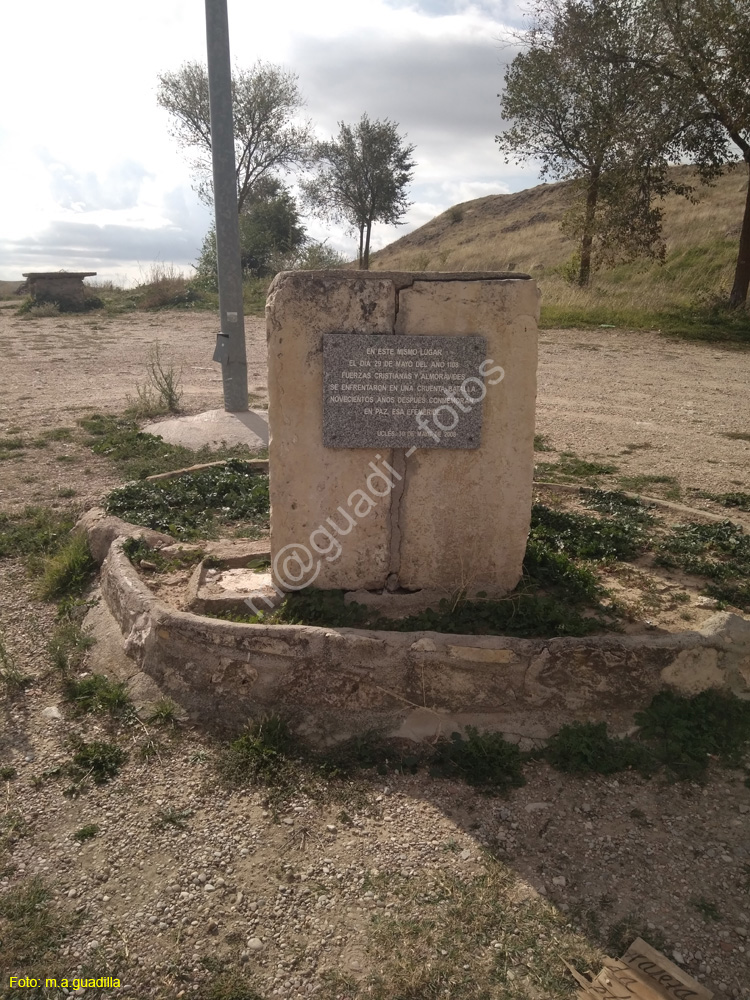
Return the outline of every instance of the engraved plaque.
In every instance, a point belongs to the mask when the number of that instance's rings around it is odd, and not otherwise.
[[[415,336],[324,334],[323,339],[323,444],[329,448],[478,448],[481,440],[482,402],[488,390],[486,368],[486,339],[482,336]]]

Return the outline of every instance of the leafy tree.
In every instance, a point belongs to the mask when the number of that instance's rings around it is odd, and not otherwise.
[[[518,54],[505,73],[505,89],[501,97],[502,116],[513,124],[495,139],[506,159],[539,160],[542,176],[573,180],[576,200],[563,225],[579,242],[578,284],[586,286],[595,263],[611,263],[644,254],[659,258],[665,253],[661,237],[661,211],[652,201],[675,188],[667,171],[669,157],[675,157],[683,121],[695,114],[693,108],[676,99],[671,107],[664,102],[664,85],[645,67],[622,58],[601,58],[604,49],[637,52],[649,43],[650,25],[637,18],[639,0],[544,0],[537,8],[526,50]],[[675,126],[675,107],[679,107],[680,124]]]
[[[248,194],[239,217],[240,249],[243,273],[248,276],[269,277],[285,265],[285,261],[295,258],[309,242],[294,199],[288,189],[276,178],[267,177],[261,179]],[[197,266],[198,275],[203,283],[215,289],[217,283],[217,258],[215,229],[213,226],[205,238]]]
[[[652,70],[655,79],[695,101],[700,110],[702,127],[685,133],[682,142],[683,152],[690,157],[704,177],[708,180],[736,161],[743,160],[748,174],[748,186],[740,232],[739,250],[729,302],[732,307],[746,303],[750,281],[750,0],[642,0],[641,13],[653,34],[653,44],[641,53],[628,53],[620,48],[619,57],[628,64]]]
[[[295,75],[275,65],[258,62],[248,70],[235,70],[232,81],[238,206],[240,213],[260,180],[308,162],[312,136],[311,123],[298,121],[304,102]],[[171,133],[181,146],[194,153],[192,164],[197,178],[197,190],[205,202],[212,202],[211,133],[207,67],[197,62],[187,62],[177,71],[160,74],[157,101],[171,116]]]
[[[369,269],[371,229],[374,222],[398,224],[409,205],[406,199],[406,187],[412,177],[415,162],[412,157],[415,146],[405,144],[396,124],[387,119],[371,121],[365,113],[354,127],[340,122],[338,136],[316,146],[317,176],[302,185],[307,204],[313,212],[330,221],[346,221],[359,235],[358,261],[360,269]]]

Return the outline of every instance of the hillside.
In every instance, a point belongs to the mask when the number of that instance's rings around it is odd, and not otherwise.
[[[373,255],[371,269],[464,270],[519,270],[539,278],[546,303],[570,304],[593,305],[600,301],[636,303],[643,308],[681,306],[719,294],[731,284],[747,183],[746,171],[739,166],[720,178],[713,187],[696,183],[695,202],[672,195],[663,202],[667,258],[664,265],[643,260],[596,273],[588,293],[571,286],[558,273],[575,251],[575,243],[561,234],[560,223],[571,197],[571,183],[543,184],[517,193],[486,196],[454,206],[415,231],[409,233]],[[695,177],[690,167],[673,168],[680,181]]]

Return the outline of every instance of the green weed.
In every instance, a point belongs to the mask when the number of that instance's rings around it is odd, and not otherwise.
[[[220,523],[243,521],[267,530],[270,505],[267,476],[256,473],[252,466],[234,459],[223,466],[218,466],[193,474],[162,481],[130,483],[111,492],[104,502],[107,511],[130,522],[166,532],[176,537],[183,538],[214,536]]]
[[[137,566],[143,561],[152,564],[156,571],[168,573],[191,567],[201,561],[205,554],[202,549],[180,549],[176,552],[165,554],[159,549],[151,547],[145,540],[132,538],[126,540],[123,544],[123,550],[132,563]]]
[[[55,628],[48,645],[48,650],[52,659],[54,667],[64,676],[70,671],[80,668],[86,652],[95,642],[94,638],[83,629],[79,621],[68,615],[64,615]]]
[[[17,665],[5,645],[2,635],[0,633],[0,683],[8,696],[12,697],[16,695],[31,683],[32,678],[24,673]]]
[[[694,907],[701,915],[706,922],[713,921],[717,921],[721,920],[721,914],[716,904],[707,900],[703,897],[692,898],[691,903]]]
[[[232,741],[222,754],[219,763],[219,774],[229,785],[253,784],[281,784],[288,775],[292,763],[300,749],[285,720],[276,714],[251,723],[244,734]]]
[[[147,721],[154,724],[176,728],[179,722],[179,707],[171,699],[165,698],[157,701],[153,706],[150,714]]]
[[[671,568],[680,568],[686,572],[707,578],[710,582],[705,587],[705,592],[711,596],[745,610],[750,608],[750,538],[741,527],[729,521],[709,524],[685,524],[676,526],[658,547],[656,561],[661,565]]]
[[[681,489],[676,478],[668,475],[644,474],[623,476],[619,478],[619,484],[623,489],[638,493],[653,491],[653,487],[657,487],[657,492],[661,493],[666,499],[677,500],[681,497]]]
[[[719,494],[714,494],[708,493],[703,495],[712,500],[727,507],[736,508],[743,511],[750,511],[750,494],[746,492],[737,491]]]
[[[73,839],[80,843],[83,843],[95,837],[99,831],[99,826],[95,824],[87,824],[75,831],[72,835]]]
[[[750,739],[750,703],[710,688],[690,698],[667,691],[660,692],[653,699],[649,707],[635,716],[635,720],[640,729],[640,739],[651,742],[658,759],[679,777],[689,778],[700,775],[707,767],[710,759],[715,758],[728,766],[741,767]]]
[[[107,713],[115,717],[124,717],[133,715],[134,707],[127,693],[126,684],[112,681],[103,675],[94,674],[80,679],[67,679],[64,684],[65,697],[74,707],[76,714]]]
[[[78,422],[88,436],[87,443],[95,453],[105,456],[114,462],[125,479],[132,480],[144,479],[148,476],[201,463],[233,458],[242,459],[250,456],[249,450],[243,446],[213,450],[206,448],[195,450],[167,443],[160,438],[140,431],[136,420],[130,417],[105,416],[100,414],[94,414]]]
[[[70,773],[79,788],[87,778],[91,777],[96,784],[102,784],[107,782],[118,774],[128,757],[127,752],[113,744],[102,741],[78,741],[75,746]]]
[[[0,558],[26,556],[36,557],[53,555],[65,541],[74,524],[74,516],[69,512],[54,511],[49,508],[28,506],[19,514],[8,514],[0,513]]]
[[[466,726],[465,737],[457,732],[452,733],[450,740],[438,744],[430,763],[430,772],[435,776],[460,778],[470,785],[497,793],[506,793],[512,788],[521,786],[526,783],[521,770],[522,757],[518,746],[505,740],[501,734],[485,732],[481,733],[474,727]]]
[[[574,723],[564,726],[549,740],[542,754],[552,766],[563,772],[581,775],[594,773],[611,774],[632,768],[648,775],[656,768],[656,761],[652,752],[645,746],[629,739],[612,738],[607,732],[606,723]]]
[[[0,895],[0,936],[2,940],[4,959],[7,969],[31,972],[31,968],[56,950],[65,935],[67,928],[61,919],[54,915],[51,908],[52,893],[38,876],[29,881],[10,888]]]
[[[40,584],[40,594],[44,600],[60,600],[80,596],[89,585],[97,568],[96,564],[91,555],[85,534],[79,533],[72,535],[46,560]]]
[[[570,482],[579,479],[593,479],[600,475],[608,475],[618,472],[618,467],[612,464],[585,460],[570,452],[562,452],[556,463],[538,463],[535,467],[535,479],[562,482]]]

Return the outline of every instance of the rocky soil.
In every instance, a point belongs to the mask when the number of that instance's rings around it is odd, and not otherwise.
[[[445,997],[474,998],[485,981],[491,998],[564,997],[571,981],[558,958],[588,951],[591,962],[642,932],[720,998],[750,997],[747,940],[750,929],[750,791],[741,772],[712,767],[706,785],[630,775],[582,780],[562,776],[541,763],[526,767],[527,784],[504,799],[482,796],[465,785],[418,774],[376,775],[271,801],[265,789],[227,789],[216,780],[219,746],[201,731],[72,714],[46,651],[57,608],[39,601],[20,561],[0,560],[0,632],[10,658],[35,680],[24,692],[0,694],[0,767],[5,768],[0,807],[0,901],[38,877],[50,888],[49,913],[71,923],[59,946],[54,969],[120,978],[134,997],[208,997],[226,970],[239,970],[260,997],[365,997],[376,973],[401,986],[442,968]],[[750,489],[749,441],[724,435],[750,433],[746,401],[750,355],[706,345],[671,342],[649,334],[605,330],[542,332],[538,429],[556,450],[610,458],[627,474],[672,474],[684,491]],[[214,317],[187,313],[25,321],[0,308],[0,439],[16,428],[29,438],[95,411],[121,412],[143,376],[147,347],[155,338],[182,363],[188,410],[220,405],[220,378],[211,363]],[[71,441],[54,441],[0,462],[0,512],[30,504],[90,506],[118,481],[111,463],[90,453],[74,431]],[[70,760],[70,736],[114,741],[130,755],[118,778],[71,799],[63,794],[70,781],[46,773]],[[248,320],[251,389],[262,399],[267,384],[262,323]],[[2,997],[10,976],[32,972],[0,961]],[[72,835],[92,823],[97,834],[80,844]],[[0,954],[10,938],[0,917]],[[502,960],[506,986],[491,977]],[[555,966],[555,981],[539,971]]]

